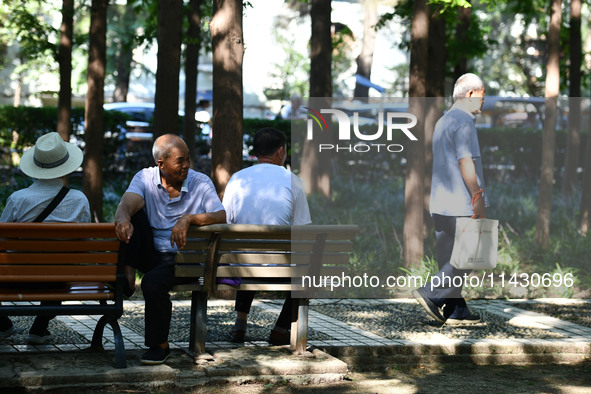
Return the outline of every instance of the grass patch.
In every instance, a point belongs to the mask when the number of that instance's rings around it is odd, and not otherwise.
[[[580,193],[567,198],[556,192],[553,199],[550,243],[548,249],[539,248],[534,239],[537,215],[538,187],[536,183],[523,180],[515,183],[491,182],[487,188],[491,203],[486,216],[500,220],[498,267],[492,271],[476,271],[472,274],[480,277],[484,274],[488,278],[483,285],[465,290],[468,297],[512,298],[553,297],[580,297],[589,295],[587,290],[591,281],[588,264],[591,253],[591,242],[576,230]],[[413,268],[404,268],[402,237],[404,213],[404,181],[400,176],[376,182],[365,182],[359,179],[332,179],[333,195],[328,200],[312,195],[309,200],[313,223],[319,224],[356,224],[360,227],[351,260],[351,275],[374,275],[384,280],[389,276],[418,276],[425,278],[430,274],[437,272],[437,264],[434,260],[435,239],[432,224],[427,220],[425,239],[425,258],[420,266]],[[388,297],[408,294],[408,288],[389,290],[385,288],[351,288],[357,297]]]

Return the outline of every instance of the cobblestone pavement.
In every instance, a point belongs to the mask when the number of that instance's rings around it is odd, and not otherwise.
[[[468,304],[483,317],[483,323],[470,327],[458,327],[442,326],[429,319],[414,300],[402,299],[386,300],[374,299],[342,300],[323,299],[311,301],[309,320],[309,345],[323,349],[334,347],[378,347],[432,345],[508,346],[517,345],[546,346],[577,345],[582,356],[591,352],[591,328],[586,323],[590,319],[574,315],[590,312],[591,300],[472,300]],[[49,327],[56,337],[54,343],[41,346],[26,345],[24,339],[31,318],[12,318],[16,325],[23,333],[0,341],[0,353],[68,351],[88,348],[98,316],[58,316]],[[226,333],[234,320],[233,301],[213,300],[208,303],[208,334],[206,348],[229,348],[239,346],[226,340]],[[255,300],[245,346],[269,346],[265,339],[281,307],[282,300]],[[145,348],[143,342],[143,301],[125,301],[126,314],[120,320],[126,350],[140,350]],[[173,321],[171,325],[171,347],[177,348],[188,348],[188,318],[190,300],[173,301]],[[104,337],[106,350],[114,349],[110,327],[106,326]],[[567,314],[567,310],[575,310],[565,319],[535,310]],[[580,321],[586,324],[578,324],[572,321]]]

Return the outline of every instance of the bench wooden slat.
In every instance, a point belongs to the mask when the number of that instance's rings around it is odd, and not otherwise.
[[[315,244],[313,240],[305,241],[279,240],[262,240],[258,239],[248,240],[237,239],[235,240],[225,240],[221,245],[219,250],[223,252],[228,251],[233,251],[237,250],[244,251],[266,251],[271,252],[276,251],[291,252],[311,252]],[[348,241],[328,241],[325,245],[324,252],[352,252],[352,242]],[[185,249],[195,249],[186,247]]]
[[[267,233],[261,238],[271,239],[291,239],[291,226],[276,226],[254,225],[245,225],[235,224],[231,225],[225,224],[214,224],[200,227],[195,226],[191,226],[188,235],[191,238],[209,238],[212,233],[219,232],[224,233],[224,239],[241,239],[260,238],[263,233]]]
[[[354,225],[329,225],[281,226],[250,225],[234,224],[230,225],[226,224],[215,224],[201,227],[191,226],[188,237],[193,238],[208,238],[212,232],[217,232],[222,233],[224,239],[282,239],[305,240],[314,240],[318,234],[327,234],[327,240],[350,240],[354,238],[359,228]]]
[[[20,265],[4,265],[0,267],[0,282],[90,282],[95,281],[108,282],[116,280],[116,266],[68,266]]]
[[[281,267],[277,266],[273,267],[234,266],[220,266],[217,270],[217,277],[231,277],[250,278],[248,277],[283,278],[290,277],[298,279],[309,274],[309,267]],[[341,267],[329,267],[323,266],[316,275],[339,275],[346,271]]]
[[[51,301],[59,300],[68,301],[108,300],[113,300],[115,297],[114,291],[102,282],[87,282],[85,283],[64,283],[64,288],[54,289],[8,289],[0,287],[0,301]]]
[[[245,278],[256,277],[275,278],[273,277],[282,278],[288,277],[299,278],[309,274],[309,268],[305,266],[303,267],[297,267],[275,266],[271,267],[241,266],[218,266],[216,278],[227,277],[236,277]],[[204,273],[204,267],[186,265],[176,267],[175,274],[178,277],[203,277]],[[329,275],[331,276],[346,273],[345,267],[337,267],[323,266],[317,274],[322,276]]]
[[[0,223],[0,238],[10,237],[11,238],[31,238],[46,239],[69,238],[115,238],[115,227],[114,223],[27,223],[23,226],[24,223]]]
[[[326,241],[324,248],[324,252],[339,252],[348,253],[353,250],[353,243],[350,241]],[[305,251],[303,248],[299,251],[298,241],[293,241],[294,247],[291,249],[296,252],[301,251]],[[310,243],[311,247],[314,243]]]
[[[236,239],[231,240],[224,240],[219,250],[223,252],[239,250],[242,251],[270,251],[268,252],[277,251],[288,252],[293,249],[290,240],[266,240],[254,239],[250,240]]]
[[[300,267],[263,267],[241,266],[219,266],[217,269],[217,277],[240,277],[244,278],[249,277],[262,277],[271,278],[276,277],[281,278],[298,277],[307,273],[307,269]]]
[[[66,264],[117,264],[117,253],[31,253],[8,253],[0,253],[0,264],[43,264],[47,265]]]
[[[80,301],[103,300],[114,300],[114,293],[110,292],[108,293],[69,293],[39,294],[35,293],[33,294],[25,293],[12,295],[0,293],[0,302],[33,301]]]
[[[326,253],[322,255],[321,266],[330,265],[342,265],[349,264],[349,254],[333,253]],[[309,265],[311,256],[309,255],[292,255],[292,264],[301,265]]]
[[[198,283],[189,283],[185,284],[181,284],[173,286],[172,291],[202,291],[203,289],[203,285]]]
[[[284,284],[265,284],[261,283],[259,284],[242,284],[237,287],[232,286],[223,284],[217,286],[218,290],[237,290],[260,291],[293,291],[295,290],[292,285],[288,283]]]
[[[205,267],[203,266],[193,265],[189,264],[177,265],[175,269],[175,276],[180,277],[204,277]]]
[[[258,265],[267,264],[286,265],[284,264],[307,265],[310,263],[310,254],[292,254],[244,254],[236,253],[234,254],[223,254],[220,258],[220,264],[256,264]],[[328,265],[349,264],[349,255],[345,254],[339,254],[327,253],[322,255],[322,265]]]
[[[228,253],[220,256],[219,264],[290,264],[292,255],[287,254],[283,254],[273,253],[265,254],[255,253],[251,254],[235,253]]]
[[[70,275],[57,275],[49,277],[46,275],[32,275],[6,276],[2,278],[2,282],[14,282],[18,283],[23,282],[34,282],[39,283],[56,282],[79,281],[89,281],[96,280],[108,282],[114,280],[112,275],[98,275],[94,274],[88,275],[84,275],[80,274],[74,275],[68,274]]]
[[[330,241],[335,240],[354,240],[358,231],[358,226],[354,225],[304,225],[302,226],[293,226],[292,229],[291,240],[314,240],[320,234],[326,234],[327,236],[326,240]]]
[[[220,247],[221,252],[233,251],[238,250],[247,252],[251,251],[286,252],[311,252],[315,243],[312,241],[301,241],[281,240],[258,240],[260,239],[246,240],[238,239],[236,240],[225,240]],[[325,244],[324,252],[351,252],[353,249],[353,244],[349,241],[330,241]],[[205,253],[207,249],[207,242],[197,241],[196,242],[188,241],[182,252],[201,252]]]
[[[84,241],[76,240],[76,242],[72,242],[72,240],[32,240],[28,239],[24,240],[4,240],[0,239],[0,250],[23,250],[32,252],[37,251],[52,251],[75,252],[89,252],[100,251],[104,252],[113,251],[118,251],[120,243],[118,240],[92,240]]]
[[[176,256],[176,263],[183,264],[203,264],[205,263],[207,259],[207,255],[205,254],[185,252],[178,252]]]
[[[188,238],[185,246],[183,250],[188,251],[207,251],[208,245],[209,245],[209,241],[208,240],[198,239],[194,239]]]

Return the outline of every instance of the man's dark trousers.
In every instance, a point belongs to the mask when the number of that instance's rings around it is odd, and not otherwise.
[[[172,310],[172,305],[169,292],[174,285],[193,281],[196,279],[186,278],[176,279],[174,269],[175,253],[165,253],[159,252],[154,249],[152,232],[145,211],[141,210],[130,219],[134,228],[134,232],[128,244],[121,243],[119,255],[119,262],[133,267],[144,273],[141,286],[145,302],[145,345],[149,347],[157,346],[168,341]]]
[[[242,291],[238,290],[236,294],[235,310],[238,312],[243,312],[247,314],[249,313],[256,291]],[[292,302],[291,293],[287,292],[286,298],[279,316],[275,324],[279,327],[289,330],[291,326],[291,318]]]
[[[465,300],[461,294],[463,286],[463,278],[465,274],[469,274],[472,270],[463,270],[457,269],[451,265],[450,261],[454,245],[456,224],[457,216],[446,216],[433,214],[436,236],[436,255],[439,268],[439,272],[434,276],[439,278],[440,286],[431,289],[432,281],[423,286],[424,294],[438,306],[443,308],[443,315],[445,319],[451,318],[458,319],[466,317],[469,313]],[[438,279],[434,282],[437,286]]]

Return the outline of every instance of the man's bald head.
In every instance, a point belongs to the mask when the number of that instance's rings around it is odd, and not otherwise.
[[[173,148],[177,148],[182,151],[188,152],[188,148],[186,144],[179,136],[172,134],[166,134],[157,138],[154,143],[152,151],[153,156],[156,163],[160,160],[166,160],[170,155]]]
[[[453,96],[454,101],[465,97],[471,91],[479,91],[485,88],[483,81],[480,77],[472,73],[466,73],[459,77],[454,85]]]

